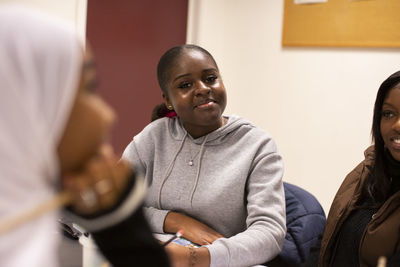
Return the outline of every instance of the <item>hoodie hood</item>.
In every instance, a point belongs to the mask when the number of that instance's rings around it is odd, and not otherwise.
[[[206,144],[207,146],[212,145],[218,145],[224,143],[227,137],[235,131],[242,126],[248,125],[252,125],[250,122],[236,115],[224,116],[227,120],[227,123],[221,127],[206,135],[195,139],[191,136],[187,132],[183,125],[182,121],[178,117],[170,118],[168,127],[169,133],[172,138],[178,141],[182,141],[185,137],[189,139],[194,143],[198,145],[202,144],[205,138],[207,138]]]

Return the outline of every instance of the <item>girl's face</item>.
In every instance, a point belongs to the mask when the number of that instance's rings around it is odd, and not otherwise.
[[[58,151],[62,173],[79,170],[87,161],[98,153],[98,149],[108,135],[110,129],[115,119],[115,114],[112,108],[101,99],[94,91],[96,84],[96,73],[94,68],[94,64],[90,49],[86,50],[81,79],[73,108],[65,129],[64,134],[59,144]]]
[[[197,50],[190,49],[186,49],[183,53],[176,61],[172,68],[170,68],[170,74],[167,83],[167,95],[164,96],[165,102],[167,106],[172,105],[175,111],[181,119],[185,128],[192,137],[197,138],[209,133],[222,126],[223,122],[222,115],[226,106],[226,91],[218,70],[213,60],[207,55]]]
[[[391,89],[386,97],[382,106],[382,114],[380,128],[382,137],[386,146],[395,160],[400,161],[400,84]]]

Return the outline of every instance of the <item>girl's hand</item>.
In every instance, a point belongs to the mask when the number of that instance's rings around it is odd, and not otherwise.
[[[166,217],[164,224],[164,232],[174,233],[181,229],[183,230],[183,237],[198,245],[207,245],[213,243],[217,239],[223,237],[222,235],[203,223],[195,219],[183,214],[175,212],[169,212]]]
[[[103,145],[100,149],[98,155],[94,158],[88,161],[80,172],[67,174],[62,179],[63,189],[70,193],[72,197],[72,207],[75,212],[82,215],[90,215],[112,207],[117,202],[127,183],[132,171],[129,165],[125,162],[118,159],[114,153],[110,145]]]

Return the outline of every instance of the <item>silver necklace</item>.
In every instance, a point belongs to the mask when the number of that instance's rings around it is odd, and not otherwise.
[[[201,149],[201,148],[197,151],[195,155],[193,157],[192,154],[191,144],[189,141],[189,148],[190,156],[190,160],[188,161],[188,165],[191,166],[195,165],[194,164],[194,162],[193,162],[195,158],[196,158],[199,153]]]

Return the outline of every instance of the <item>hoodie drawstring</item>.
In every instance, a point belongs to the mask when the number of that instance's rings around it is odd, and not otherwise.
[[[187,137],[188,132],[186,132],[180,144],[173,157],[168,166],[161,182],[160,187],[158,193],[158,197],[157,204],[159,209],[162,209],[161,204],[161,192],[164,185],[164,184],[172,171],[173,166],[178,154],[181,150]],[[193,199],[194,193],[197,187],[200,173],[202,157],[203,157],[205,144],[208,138],[207,134],[202,142],[201,147],[199,152],[198,163],[196,174],[195,182],[190,195],[190,203],[192,206],[192,201]]]
[[[158,202],[157,200],[158,208],[161,209],[161,191],[164,184],[166,180],[170,174],[175,161],[177,156],[182,148],[187,136],[187,132],[186,132],[180,144],[173,157],[168,166],[161,182],[161,183],[158,194]]]
[[[195,183],[192,189],[190,196],[190,203],[192,207],[192,202],[194,193],[197,187],[198,182],[200,173],[201,163],[202,158],[205,144],[207,140],[208,136],[209,135],[206,135],[201,145],[200,152],[199,151],[198,163],[196,176]]]

